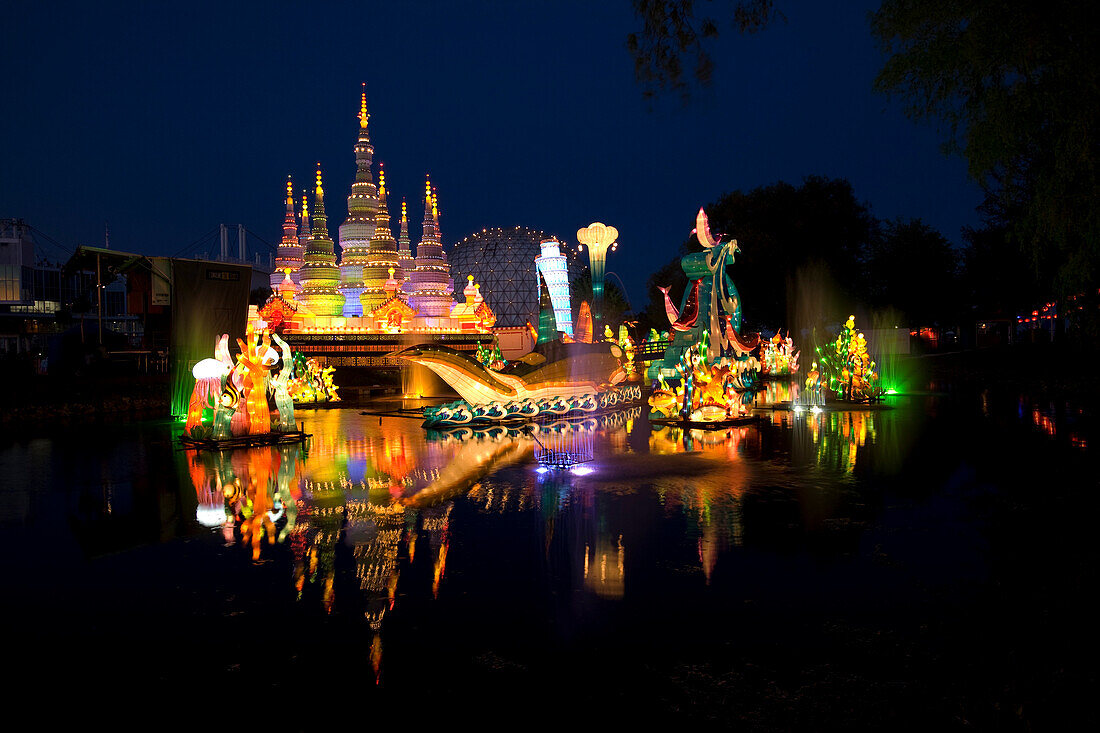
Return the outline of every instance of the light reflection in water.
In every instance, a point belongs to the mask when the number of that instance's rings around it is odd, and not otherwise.
[[[756,401],[757,406],[769,406],[784,403],[797,403],[801,392],[801,382],[797,377],[790,380],[764,380],[764,389],[757,394]]]
[[[827,411],[819,413],[805,412],[797,418],[793,426],[795,438],[791,448],[794,460],[807,460],[824,469],[834,469],[850,474],[855,470],[860,449],[876,441],[877,434],[875,425],[881,413],[873,410],[857,411]]]
[[[306,427],[315,435],[308,447],[294,445],[219,452],[186,451],[188,471],[198,499],[197,520],[206,526],[220,528],[228,542],[247,546],[253,560],[263,561],[265,549],[279,543],[289,548],[293,584],[300,602],[329,614],[339,607],[341,553],[347,548],[354,563],[355,597],[346,599],[346,607],[360,607],[373,638],[370,657],[377,681],[381,681],[384,617],[396,607],[403,572],[418,562],[430,562],[430,595],[437,598],[446,577],[454,500],[463,496],[492,512],[540,510],[550,521],[569,495],[569,473],[542,478],[539,492],[534,481],[496,485],[479,483],[485,476],[514,465],[531,463],[535,430],[588,439],[598,432],[605,445],[625,449],[627,432],[634,429],[642,411],[636,409],[585,421],[526,426],[520,430],[497,427],[425,434],[414,422],[390,419],[390,424],[373,431],[368,419],[350,420],[348,411],[316,411]],[[622,596],[624,549],[621,534],[611,545],[601,536],[590,552],[602,570],[585,585],[602,598]]]
[[[856,468],[859,451],[879,439],[881,414],[871,411],[772,414],[769,424],[710,431],[648,426],[638,408],[594,420],[517,428],[495,427],[426,433],[412,421],[387,417],[382,425],[342,410],[318,411],[307,426],[315,437],[307,447],[285,446],[217,453],[188,451],[188,468],[199,502],[198,519],[208,526],[219,527],[229,542],[241,542],[258,562],[274,544],[288,548],[292,581],[300,603],[326,614],[354,608],[373,635],[370,657],[377,682],[383,679],[384,619],[408,593],[437,599],[445,589],[458,502],[468,508],[457,514],[511,515],[534,519],[546,575],[601,600],[621,599],[627,593],[631,542],[641,541],[630,515],[614,509],[614,498],[651,490],[667,518],[679,517],[692,543],[691,561],[707,584],[724,557],[745,542],[743,500],[755,479],[790,476],[794,493],[798,480],[787,468],[770,464],[761,472],[765,430],[790,447],[791,462],[849,476]],[[534,470],[534,431],[551,430],[593,441],[597,452],[588,474]],[[342,564],[353,572],[354,583],[341,582]]]

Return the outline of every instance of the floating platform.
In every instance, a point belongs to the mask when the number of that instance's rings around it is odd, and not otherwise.
[[[894,410],[894,405],[885,404],[881,399],[871,402],[854,402],[832,401],[815,407],[821,412],[837,412]],[[781,402],[768,405],[757,406],[752,409],[759,411],[794,411],[796,407],[807,412],[812,411],[815,406],[794,405],[789,402]]]
[[[677,427],[690,429],[715,430],[754,424],[761,421],[760,417],[753,415],[748,415],[716,421],[693,421],[680,418],[650,418],[650,423],[655,425]]]
[[[213,439],[195,439],[185,435],[180,435],[180,441],[185,447],[200,450],[224,450],[240,448],[248,448],[274,445],[300,443],[313,436],[298,429],[299,431],[243,435],[221,440]]]
[[[314,409],[329,409],[345,407],[348,405],[342,400],[338,400],[334,401],[308,402],[295,402],[294,405],[295,410]]]

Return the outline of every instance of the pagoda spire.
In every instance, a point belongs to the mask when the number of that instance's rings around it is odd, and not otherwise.
[[[386,284],[391,279],[398,278],[405,279],[397,244],[392,234],[386,196],[384,166],[380,162],[378,193],[378,199],[374,224],[374,233],[370,241],[366,264],[362,272],[361,304],[363,313],[369,313],[386,301],[389,296],[386,291]]]
[[[369,120],[369,113],[367,107],[367,103],[365,87],[366,85],[364,81],[362,85],[360,114],[359,115],[360,127],[364,130],[368,128]]]
[[[398,241],[398,251],[399,263],[404,273],[404,280],[402,289],[406,294],[412,290],[409,286],[411,273],[415,268],[415,261],[410,246],[410,241],[408,233],[407,206],[406,200],[402,197]]]
[[[277,291],[289,269],[292,282],[297,282],[299,276],[298,272],[303,260],[304,247],[297,234],[297,223],[295,213],[295,203],[291,178],[288,174],[286,185],[285,215],[283,226],[283,236],[276,252],[276,261],[275,270],[271,275],[270,280],[273,291]]]
[[[363,82],[358,118],[359,122],[358,138],[354,148],[356,163],[356,173],[347,202],[349,215],[338,231],[341,248],[340,275],[339,289],[345,294],[344,316],[359,316],[363,314],[360,297],[364,289],[364,266],[368,265],[370,243],[374,233],[377,205],[377,192],[371,171],[374,149],[369,136],[369,114],[367,106],[365,87]],[[385,280],[383,268],[380,282]]]
[[[308,242],[311,234],[311,225],[309,211],[308,198],[306,189],[302,189],[301,203],[301,214],[298,235],[299,243],[303,250],[308,246]]]
[[[300,270],[300,283],[302,288],[299,298],[315,316],[342,316],[344,296],[336,288],[339,278],[333,241],[329,238],[324,202],[324,193],[321,168],[319,162],[316,174],[314,208],[311,237],[304,254],[304,263]]]
[[[426,179],[425,188],[425,203],[422,236],[422,241],[429,240],[441,244],[441,237],[438,225],[438,212],[436,200],[436,194],[432,187],[429,174]],[[419,246],[417,252],[419,256]]]
[[[320,231],[326,239],[328,235],[327,222],[327,217],[325,213],[324,202],[324,195],[321,166],[318,160],[316,173],[314,202],[313,235],[315,238]]]
[[[416,268],[412,274],[409,286],[411,290],[409,304],[423,316],[430,317],[447,317],[453,305],[452,293],[454,289],[449,266],[443,248],[437,219],[438,211],[436,195],[433,191],[429,175],[425,184],[425,203],[422,238],[416,249]]]

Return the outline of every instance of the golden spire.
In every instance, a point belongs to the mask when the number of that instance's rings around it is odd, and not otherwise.
[[[433,218],[438,220],[438,198],[437,189],[433,188],[431,195],[431,202]]]
[[[287,180],[286,187],[286,191],[287,195],[286,202],[288,206],[293,206],[294,202],[293,196],[291,175],[288,175]]]
[[[385,198],[386,194],[384,170],[384,164],[380,160],[379,167],[379,175],[378,194],[380,198]]]
[[[401,221],[403,224],[407,222],[406,201],[403,197],[401,207]]]
[[[306,188],[302,190],[302,215],[303,219],[308,218],[309,214],[308,201]]]
[[[365,88],[365,81],[362,85],[361,106],[359,118],[361,128],[365,128],[368,126],[369,118],[369,114],[367,110],[367,106]]]
[[[316,180],[316,187],[315,189],[316,195],[323,198],[322,174],[321,171],[320,162],[317,163]]]

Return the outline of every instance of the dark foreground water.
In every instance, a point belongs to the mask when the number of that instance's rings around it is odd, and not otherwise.
[[[48,718],[122,721],[151,704],[150,727],[194,716],[234,728],[317,729],[342,725],[505,724],[510,726],[697,725],[753,730],[1044,729],[1095,718],[1097,460],[1088,415],[1072,405],[985,393],[897,398],[893,411],[774,415],[758,426],[708,433],[653,428],[636,412],[621,413],[575,432],[596,454],[581,472],[537,472],[532,437],[503,430],[428,434],[415,419],[361,415],[357,409],[302,411],[309,446],[215,454],[176,450],[178,426],[163,423],[59,427],[0,438],[6,668],[19,678],[9,700],[45,699]]]

